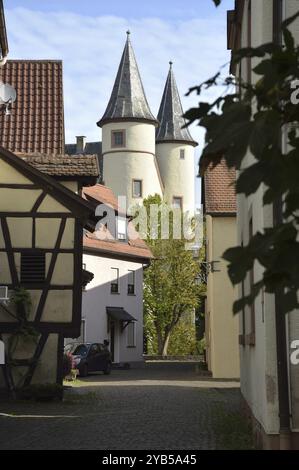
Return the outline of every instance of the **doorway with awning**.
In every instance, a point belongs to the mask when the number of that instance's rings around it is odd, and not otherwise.
[[[135,347],[136,337],[135,324],[137,320],[128,312],[122,307],[106,307],[108,331],[110,340],[110,350],[112,358],[112,363],[118,363],[122,362],[122,354],[120,342],[120,337],[125,331],[129,327],[127,342],[128,340],[128,347]]]

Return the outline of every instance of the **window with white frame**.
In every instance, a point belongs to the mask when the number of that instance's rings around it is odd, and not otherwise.
[[[111,294],[112,292],[114,294],[119,293],[119,269],[117,268],[111,268]]]
[[[130,322],[126,328],[127,332],[127,347],[131,348],[136,347],[136,322]]]
[[[185,159],[185,149],[180,149],[180,159]]]
[[[135,271],[131,270],[129,270],[128,273],[128,294],[130,295],[134,295],[135,293]]]

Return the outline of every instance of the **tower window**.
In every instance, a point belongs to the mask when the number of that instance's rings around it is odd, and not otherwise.
[[[133,197],[136,198],[142,197],[142,180],[135,180],[134,178],[133,183]]]
[[[180,209],[182,209],[182,197],[180,197],[174,196],[173,199],[173,208]]]
[[[112,131],[111,136],[111,146],[114,147],[125,147],[125,130],[118,130],[116,131]]]
[[[180,159],[185,159],[185,149],[180,149]]]

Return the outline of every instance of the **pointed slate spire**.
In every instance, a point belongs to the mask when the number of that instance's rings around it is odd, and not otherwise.
[[[159,111],[158,116],[158,120],[160,124],[156,131],[156,142],[159,143],[176,141],[188,143],[196,147],[198,143],[193,140],[189,132],[188,128],[183,128],[186,122],[183,116],[183,110],[177,86],[172,67],[173,63],[169,61],[170,67],[165,86]]]
[[[122,120],[131,121],[129,120],[148,121],[157,126],[158,122],[151,112],[146,98],[134,52],[130,39],[130,31],[127,31],[127,39],[122,56],[115,82],[109,102],[105,112],[101,120],[97,123],[99,127],[108,122]]]

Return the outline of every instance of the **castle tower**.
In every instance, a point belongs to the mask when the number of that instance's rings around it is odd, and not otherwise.
[[[104,183],[111,188],[116,195],[126,195],[128,205],[139,203],[149,195],[157,193],[162,195],[163,188],[155,155],[155,129],[158,123],[150,110],[145,94],[133,49],[130,41],[129,32],[127,32],[127,39],[110,99],[104,115],[97,124],[102,130],[103,175]]]
[[[192,138],[188,129],[183,127],[186,123],[183,117],[183,111],[181,102],[172,67],[172,62],[170,62],[170,69],[167,78],[158,115],[158,120],[160,124],[156,131],[156,153],[162,179],[164,183],[164,197],[167,202],[176,206],[180,206],[185,210],[194,211],[195,203],[194,172],[194,148],[198,145]]]

